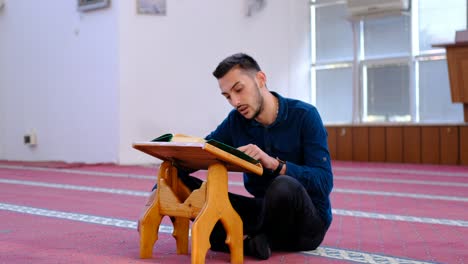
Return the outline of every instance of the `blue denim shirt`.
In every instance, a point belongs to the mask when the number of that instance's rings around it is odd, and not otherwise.
[[[256,121],[245,119],[236,109],[232,110],[226,118],[206,139],[214,139],[236,147],[252,144],[256,145],[269,155],[280,159],[286,162],[286,174],[298,180],[304,186],[328,228],[332,220],[331,205],[329,196],[333,187],[333,177],[330,158],[327,143],[327,134],[317,109],[313,106],[301,101],[283,97],[276,93],[272,92],[279,100],[279,110],[277,119],[270,126],[264,126]],[[254,174],[244,173],[244,185],[247,191],[256,197],[263,197],[270,182],[275,177],[270,170],[265,170],[264,174],[260,176]]]

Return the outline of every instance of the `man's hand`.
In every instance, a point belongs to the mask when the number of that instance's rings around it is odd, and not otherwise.
[[[238,148],[239,150],[252,157],[260,161],[263,167],[271,170],[275,170],[278,166],[279,165],[279,161],[277,159],[270,156],[262,150],[256,145],[252,144],[247,144],[249,145],[242,146]]]

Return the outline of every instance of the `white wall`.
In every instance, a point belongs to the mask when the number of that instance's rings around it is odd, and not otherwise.
[[[5,7],[0,14],[0,150],[0,159],[15,160],[56,160],[72,162],[116,162],[118,145],[118,71],[117,12],[113,8],[81,15],[76,10],[76,1],[43,0],[39,1],[17,0],[7,0]],[[23,135],[33,130],[37,131],[38,147],[31,148],[23,144]]]
[[[119,155],[121,163],[139,163],[154,162],[154,159],[131,148],[132,141],[148,140],[167,132],[184,133],[203,137],[220,123],[230,110],[230,106],[220,94],[216,79],[211,74],[218,63],[227,56],[237,52],[247,52],[256,58],[268,77],[269,88],[287,95],[291,95],[308,100],[309,80],[309,6],[307,0],[286,1],[282,0],[269,0],[264,10],[252,17],[245,17],[245,1],[233,0],[215,0],[189,1],[168,1],[168,16],[135,15],[135,1],[119,1],[120,57],[120,151]]]
[[[76,1],[44,0],[40,1],[6,0],[5,9],[0,15],[0,159],[19,160],[59,160],[73,162],[118,162],[126,164],[155,162],[155,159],[130,148],[133,141],[148,140],[168,131],[203,136],[212,130],[229,113],[230,107],[221,95],[216,81],[211,73],[220,60],[235,52],[247,52],[256,58],[267,75],[269,88],[285,95],[308,100],[309,94],[309,0],[268,0],[264,10],[252,17],[245,17],[245,0],[167,1],[168,16],[136,15],[136,1],[112,0],[112,7],[80,15],[76,10]],[[34,128],[38,135],[39,144],[34,150],[23,145],[22,136]]]

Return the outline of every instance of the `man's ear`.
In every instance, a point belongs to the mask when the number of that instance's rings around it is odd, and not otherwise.
[[[258,71],[255,76],[257,81],[260,88],[265,87],[266,87],[266,80],[267,82],[266,74],[262,71]]]

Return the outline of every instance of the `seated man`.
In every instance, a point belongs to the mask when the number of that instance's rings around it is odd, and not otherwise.
[[[264,169],[263,176],[244,173],[244,185],[247,191],[255,197],[248,197],[229,193],[230,202],[243,221],[245,254],[262,259],[269,259],[272,250],[297,251],[316,249],[323,240],[332,220],[331,205],[329,196],[333,186],[333,178],[327,142],[327,133],[318,112],[314,106],[301,101],[283,97],[277,93],[268,91],[266,75],[253,58],[245,54],[235,54],[226,58],[218,66],[212,74],[217,78],[221,93],[234,108],[225,119],[206,139],[214,139],[233,146],[260,161]],[[210,240],[212,250],[229,251],[225,242],[226,234],[221,223],[217,223],[211,235]],[[192,190],[199,188],[202,181],[179,168],[179,177]]]

